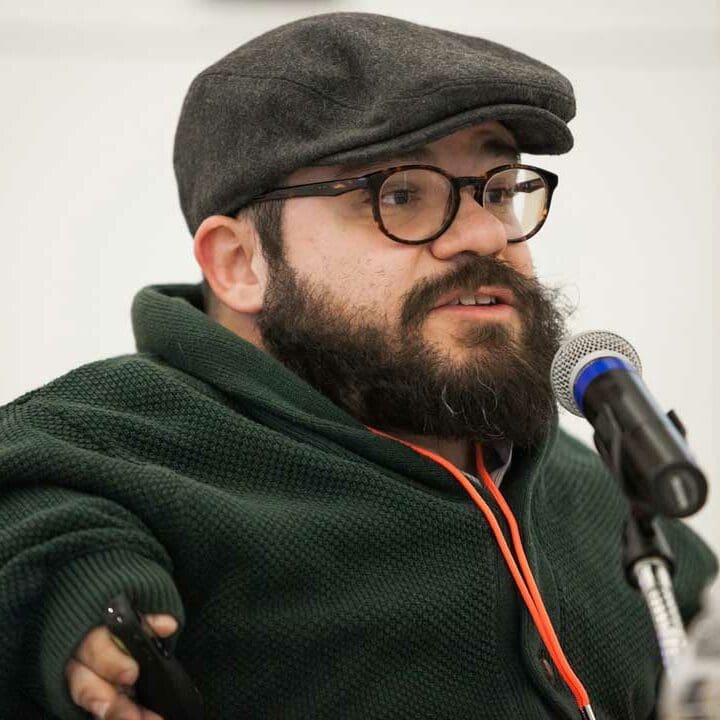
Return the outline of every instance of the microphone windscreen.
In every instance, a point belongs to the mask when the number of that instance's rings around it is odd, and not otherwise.
[[[573,336],[562,345],[556,353],[551,366],[551,382],[557,401],[569,412],[582,417],[583,415],[575,400],[574,393],[575,380],[582,369],[592,360],[603,357],[618,357],[630,363],[640,375],[642,371],[641,361],[634,347],[620,335],[609,331],[586,331]]]

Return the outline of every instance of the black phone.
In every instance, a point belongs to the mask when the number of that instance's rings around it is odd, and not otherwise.
[[[141,705],[161,715],[164,720],[203,720],[202,700],[199,692],[182,666],[166,647],[162,640],[158,638],[124,594],[115,595],[105,606],[104,621],[119,648],[137,660],[139,667],[139,676],[135,686],[135,699]]]

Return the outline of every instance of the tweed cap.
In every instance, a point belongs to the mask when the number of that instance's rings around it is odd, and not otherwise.
[[[274,29],[247,42],[200,73],[191,84],[182,108],[175,138],[174,164],[182,209],[192,235],[206,216],[233,213],[258,195],[273,188],[292,171],[305,166],[368,162],[422,146],[462,128],[492,119],[502,122],[515,136],[521,151],[537,154],[557,154],[570,150],[573,140],[566,123],[576,114],[572,84],[554,69],[523,54],[493,42],[380,15],[359,13],[332,13],[302,19]]]

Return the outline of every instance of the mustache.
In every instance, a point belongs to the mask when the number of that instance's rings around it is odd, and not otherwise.
[[[536,278],[522,275],[507,262],[490,257],[475,256],[466,258],[461,264],[439,278],[426,279],[419,282],[402,297],[401,325],[405,328],[416,328],[441,297],[450,291],[471,292],[483,285],[505,286],[514,292],[517,310],[522,311],[542,288]]]

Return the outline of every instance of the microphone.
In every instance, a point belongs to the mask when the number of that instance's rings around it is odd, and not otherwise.
[[[637,353],[630,343],[619,335],[605,331],[589,331],[574,336],[564,343],[555,355],[551,368],[551,381],[558,402],[571,413],[585,417],[595,428],[595,443],[603,459],[615,470],[620,470],[627,491],[634,498],[667,517],[684,517],[695,513],[704,505],[707,495],[707,481],[696,463],[684,438],[685,430],[673,410],[665,415],[641,379],[641,364]]]

